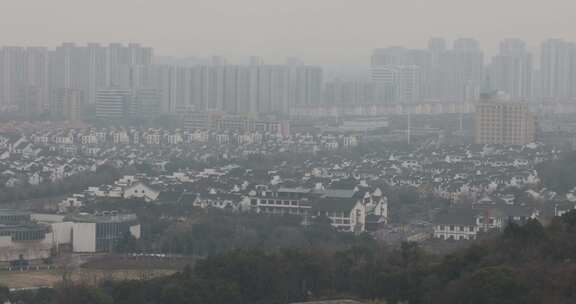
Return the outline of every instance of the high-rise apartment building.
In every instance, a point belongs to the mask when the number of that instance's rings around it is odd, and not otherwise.
[[[398,72],[396,68],[398,66],[386,66],[372,65],[371,70],[371,81],[375,84],[377,92],[377,96],[379,97],[378,103],[392,104],[398,102]]]
[[[322,68],[318,66],[301,65],[299,66],[289,66],[290,80],[290,88],[289,86],[290,95],[288,103],[289,106],[308,105],[317,105],[321,103],[323,86],[323,73]]]
[[[384,49],[378,49],[374,50],[371,60],[371,80],[378,86],[383,103],[398,103],[417,102],[424,98],[428,98],[431,91],[430,81],[431,77],[431,59],[430,52],[423,50],[408,49],[401,47],[391,47]]]
[[[382,97],[381,101],[384,103],[408,103],[420,101],[422,94],[423,80],[424,76],[421,67],[417,65],[395,65],[393,66],[372,66],[372,80],[380,92],[377,95]]]
[[[441,75],[443,83],[443,99],[447,101],[454,101],[458,102],[478,100],[481,88],[484,82],[484,57],[477,41],[469,38],[460,38],[455,41],[452,51],[445,52],[441,59]]]
[[[109,86],[110,82],[108,81],[107,72],[109,68],[108,57],[108,52],[107,48],[96,43],[89,43],[86,47],[86,61],[85,65],[86,69],[85,82],[83,85],[88,104],[95,104],[95,99],[97,90]]]
[[[322,68],[311,66],[259,65],[246,66],[234,65],[219,65],[217,66],[196,66],[192,67],[172,66],[159,66],[154,68],[154,86],[160,91],[161,111],[167,113],[176,113],[191,110],[202,111],[209,110],[222,111],[232,114],[269,114],[273,113],[286,114],[291,105],[310,105],[322,103]]]
[[[248,65],[251,66],[259,66],[264,65],[264,60],[262,57],[258,56],[250,56],[248,60]]]
[[[82,120],[83,112],[83,106],[85,103],[84,99],[85,95],[83,91],[78,89],[73,89],[59,88],[51,91],[50,104],[50,113],[52,117],[62,119],[68,121],[77,122]]]
[[[443,38],[431,38],[428,42],[428,51],[430,55],[430,67],[428,73],[427,79],[428,83],[427,93],[425,93],[425,97],[432,100],[441,100],[444,98],[443,93],[443,77],[441,65],[441,59],[447,51],[447,41]]]
[[[100,119],[119,119],[126,118],[129,114],[130,106],[132,102],[132,93],[129,89],[113,88],[109,88],[98,90],[96,94],[96,117]]]
[[[19,88],[25,85],[25,73],[26,67],[25,63],[26,59],[25,52],[25,48],[19,47],[3,47],[0,53],[0,101],[2,105],[15,105],[17,100]]]
[[[523,41],[516,39],[508,39],[500,42],[500,50],[498,54],[492,58],[490,66],[490,84],[492,89],[498,90],[504,92],[510,96],[513,100],[526,101],[531,99],[533,90],[532,84],[533,82],[533,72],[532,55],[526,49],[526,45]]]
[[[153,117],[159,113],[160,103],[160,97],[157,90],[153,88],[140,88],[142,89],[135,90],[132,98],[131,99],[131,103],[129,111],[129,115],[132,117],[147,118]]]
[[[34,86],[20,86],[17,90],[16,102],[18,106],[19,112],[23,115],[28,118],[33,118],[43,113],[45,109],[44,98],[41,88]]]
[[[48,63],[49,53],[46,48],[38,47],[5,47],[0,50],[0,104],[7,105],[15,106],[21,110],[27,105],[20,105],[19,102],[25,100],[21,98],[23,92],[28,88],[33,87],[37,96],[40,107],[46,107],[48,102],[49,78],[48,71]]]
[[[406,65],[397,67],[397,82],[396,86],[397,88],[397,94],[396,99],[401,103],[412,103],[420,101],[422,97],[422,80],[424,76],[422,72],[422,68],[417,65]]]
[[[91,43],[85,46],[79,46],[72,43],[64,43],[51,52],[50,58],[50,88],[65,88],[80,89],[84,91],[89,104],[93,104],[96,100],[96,90],[108,87],[126,87],[135,88],[145,86],[142,81],[147,80],[141,74],[141,68],[151,66],[153,53],[152,49],[135,44],[124,45],[115,43],[107,46]]]
[[[535,141],[536,126],[535,115],[531,113],[526,103],[501,100],[496,97],[483,98],[478,104],[477,102],[475,117],[476,122],[475,139],[476,143],[482,144],[524,145]]]
[[[438,54],[446,51],[447,49],[447,43],[445,39],[437,37],[434,37],[429,39],[428,44],[428,50],[433,53],[438,53]]]
[[[560,39],[549,39],[542,43],[541,48],[540,73],[541,86],[540,87],[542,99],[549,101],[564,101],[572,97],[575,89],[574,84],[576,69],[574,65],[574,58],[575,48],[574,44]]]
[[[337,80],[326,83],[324,94],[324,103],[331,105],[349,105],[372,104],[380,103],[379,102],[376,85],[372,82],[362,81],[345,81]]]
[[[37,88],[42,109],[46,109],[48,107],[49,95],[49,52],[47,48],[41,47],[27,47],[24,56],[24,82],[23,86],[27,87],[31,86]]]
[[[37,111],[32,109],[39,108],[44,110],[50,108],[51,92],[58,89],[75,89],[82,90],[87,104],[94,104],[96,100],[96,92],[100,89],[114,86],[135,89],[150,87],[153,82],[149,67],[152,65],[153,50],[136,44],[123,45],[119,44],[111,44],[107,46],[91,43],[85,46],[80,46],[73,43],[64,43],[52,50],[42,47],[4,47],[0,49],[0,105],[11,107],[30,114]],[[31,107],[31,98],[24,98],[34,96],[34,104],[39,105]]]

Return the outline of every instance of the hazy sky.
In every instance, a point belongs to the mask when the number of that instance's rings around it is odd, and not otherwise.
[[[576,41],[576,0],[89,0],[0,0],[0,40],[2,45],[40,45],[53,46],[63,41],[86,42],[138,42],[154,47],[159,55],[198,56],[223,55],[235,61],[249,55],[262,55],[267,62],[277,62],[288,56],[297,56],[309,63],[330,63],[361,64],[367,63],[371,48],[395,45],[423,47],[430,36],[439,36],[451,39],[459,37],[477,37],[485,48],[493,50],[501,38],[521,37],[534,46],[546,37],[560,37]]]

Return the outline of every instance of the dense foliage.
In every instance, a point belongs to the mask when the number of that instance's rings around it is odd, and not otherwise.
[[[427,254],[415,243],[405,243],[397,249],[383,248],[367,237],[356,238],[352,247],[343,251],[315,250],[238,250],[205,259],[193,269],[188,268],[175,275],[146,281],[103,282],[97,289],[81,286],[70,286],[58,288],[52,294],[53,303],[170,303],[174,304],[267,303],[286,303],[319,298],[350,297],[385,300],[389,303],[470,303],[474,304],[495,303],[574,303],[576,299],[576,211],[555,220],[546,228],[536,221],[530,221],[522,227],[511,223],[498,238],[477,243],[468,248],[446,256],[438,257]]]
[[[98,210],[117,210],[124,212],[137,214],[142,224],[143,239],[135,240],[127,236],[126,240],[118,244],[117,252],[131,253],[138,252],[147,252],[201,256],[209,256],[239,249],[249,250],[254,249],[270,250],[283,249],[306,249],[339,250],[349,248],[354,240],[353,235],[335,232],[327,219],[318,218],[312,225],[305,227],[301,225],[302,217],[294,216],[272,216],[250,213],[233,213],[215,209],[203,209],[181,204],[151,204],[136,200],[104,201],[83,210],[91,213]]]

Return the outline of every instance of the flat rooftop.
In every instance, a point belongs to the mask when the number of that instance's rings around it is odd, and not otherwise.
[[[278,192],[287,193],[310,193],[311,189],[300,187],[297,187],[293,188],[280,188],[276,191]]]
[[[39,231],[45,231],[49,230],[49,227],[45,225],[37,224],[30,224],[14,225],[10,225],[0,224],[0,233],[8,231],[8,232]]]
[[[79,213],[81,214],[77,214],[67,215],[63,221],[68,221],[82,223],[117,223],[130,222],[137,221],[137,216],[134,214],[85,214]]]
[[[13,209],[0,209],[0,216],[26,216],[30,215],[30,213],[25,211]]]

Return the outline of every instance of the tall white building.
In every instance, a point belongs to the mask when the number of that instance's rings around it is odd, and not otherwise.
[[[429,39],[428,44],[428,50],[433,53],[441,53],[446,51],[447,49],[447,43],[445,39],[437,37],[434,37]]]
[[[50,94],[50,115],[54,118],[60,118],[69,121],[80,121],[82,117],[83,107],[85,103],[85,94],[82,90],[76,89],[71,89],[59,88],[57,89],[53,89]]]
[[[133,95],[131,99],[131,103],[129,111],[129,115],[136,117],[145,118],[149,118],[153,117],[159,113],[160,103],[160,97],[157,90],[153,88],[142,88],[135,90]]]
[[[570,98],[573,85],[573,76],[574,70],[572,60],[573,62],[574,44],[565,41],[560,39],[549,39],[542,43],[541,48],[540,75],[541,87],[540,85],[541,96],[544,100],[555,101],[561,101]]]
[[[29,87],[35,87],[38,91],[40,102],[40,107],[45,110],[48,106],[49,100],[49,52],[47,48],[41,47],[28,47],[25,52],[24,71],[24,86]]]
[[[430,52],[423,50],[413,50],[400,47],[392,47],[384,49],[378,49],[374,50],[371,60],[371,79],[378,87],[379,91],[378,95],[383,103],[403,103],[420,101],[424,96],[425,91],[428,95],[431,90],[429,80],[431,77],[431,59]]]
[[[397,69],[398,76],[397,77],[397,100],[401,103],[412,103],[420,101],[422,97],[422,81],[423,75],[421,67],[416,65],[407,65],[403,66],[399,66]]]
[[[371,70],[371,81],[375,84],[377,92],[378,99],[378,103],[385,103],[389,104],[398,102],[397,98],[398,94],[398,74],[396,66],[386,66],[372,65]]]
[[[104,46],[94,43],[90,43],[85,46],[79,46],[72,43],[64,43],[51,52],[50,58],[50,87],[54,89],[59,88],[80,89],[85,92],[88,104],[94,104],[97,90],[108,87],[126,87],[135,88],[147,86],[141,82],[148,80],[142,76],[142,68],[150,66],[152,62],[153,51],[149,48],[143,47],[137,44],[122,45],[117,43]]]
[[[442,95],[443,89],[443,78],[441,64],[441,59],[447,51],[447,41],[443,38],[431,38],[428,43],[428,49],[430,56],[430,66],[428,80],[429,92],[425,96],[430,99],[435,100],[442,100],[444,96]]]
[[[104,88],[110,85],[107,75],[107,72],[109,68],[108,59],[108,52],[107,48],[96,43],[89,43],[86,47],[86,71],[87,75],[85,76],[84,93],[87,98],[87,104],[95,104],[96,93],[98,89]]]
[[[85,46],[80,46],[73,43],[64,43],[52,50],[42,47],[4,47],[0,49],[0,105],[17,108],[30,113],[30,104],[19,105],[19,101],[32,100],[23,97],[34,91],[35,104],[44,110],[49,108],[51,91],[59,89],[69,89],[82,90],[87,102],[93,105],[96,101],[96,92],[100,89],[113,86],[137,89],[151,86],[152,82],[151,74],[146,72],[152,64],[153,49],[134,44],[125,45],[119,44],[111,44],[105,47],[95,43],[90,43]]]
[[[372,82],[364,81],[348,81],[336,80],[327,83],[325,87],[324,103],[331,105],[348,105],[371,104],[379,103],[378,102],[376,85]]]
[[[0,53],[0,101],[2,105],[15,105],[17,99],[19,87],[25,84],[25,48],[19,47],[3,47]]]
[[[516,39],[508,39],[501,42],[499,54],[494,56],[490,65],[490,74],[491,88],[504,92],[510,96],[514,100],[526,101],[532,98],[533,67],[532,60],[532,56],[526,49],[526,45],[523,41]]]
[[[48,64],[49,54],[47,48],[37,47],[5,47],[0,50],[0,104],[7,105],[11,105],[22,109],[27,105],[20,105],[19,102],[24,100],[21,93],[26,90],[34,88],[38,104],[42,110],[47,107],[49,96],[48,92],[49,88],[49,75]]]
[[[101,89],[97,91],[96,96],[96,117],[102,119],[119,119],[124,118],[127,116],[131,103],[132,93],[130,90],[117,88],[109,88],[107,89]]]
[[[320,104],[322,100],[323,78],[323,73],[322,68],[317,66],[302,65],[300,66],[289,66],[290,80],[290,95],[288,103],[289,106],[310,105],[315,105]]]
[[[462,38],[455,41],[453,49],[442,54],[440,58],[440,74],[441,82],[439,90],[442,100],[455,102],[474,101],[479,98],[480,89],[484,81],[484,57],[477,41],[469,38]]]
[[[290,106],[295,105],[308,105],[321,103],[322,97],[322,71],[320,67],[302,66],[269,65],[254,65],[250,66],[232,65],[220,65],[216,66],[196,66],[192,67],[170,66],[159,66],[154,68],[155,87],[159,90],[161,98],[161,111],[168,113],[177,113],[182,111],[193,110],[201,111],[208,110],[222,111],[232,114],[258,114],[287,113]]]

